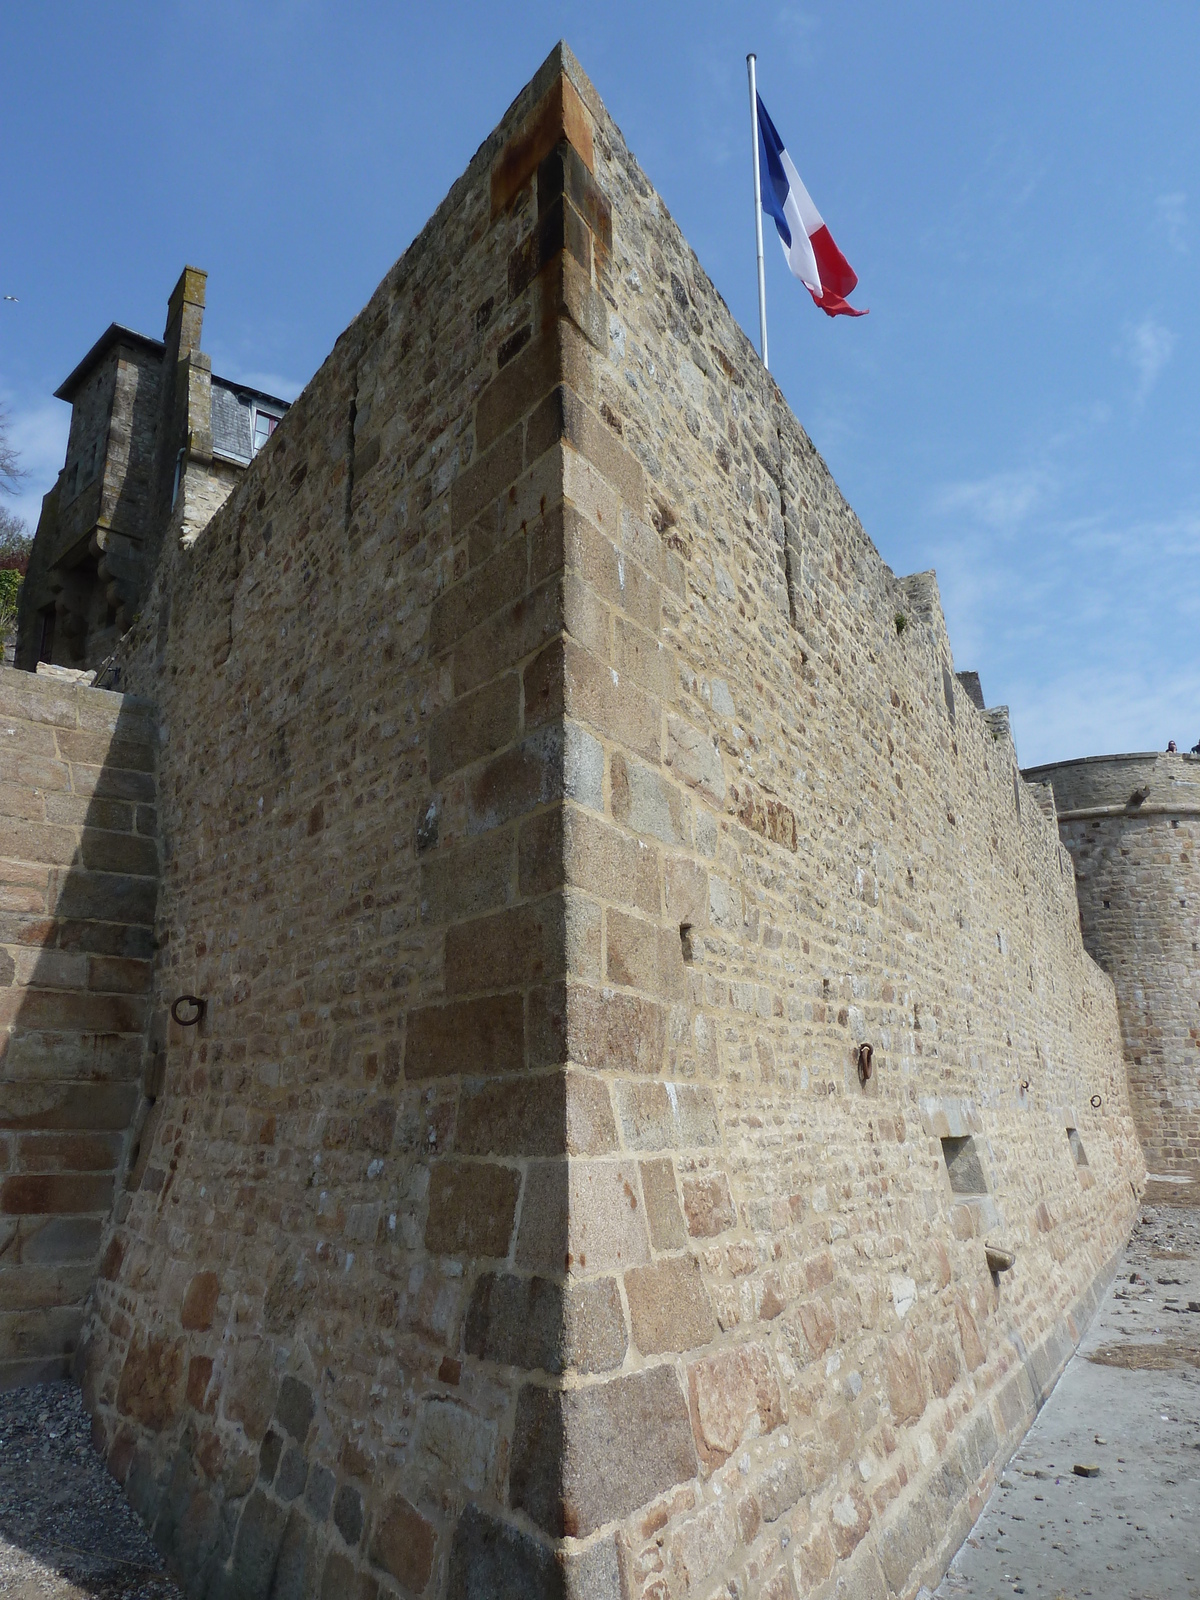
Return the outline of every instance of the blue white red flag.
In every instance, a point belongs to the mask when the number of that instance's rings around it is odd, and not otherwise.
[[[790,270],[808,289],[817,305],[831,317],[839,315],[861,316],[868,312],[849,305],[845,298],[858,284],[857,276],[837,247],[798,174],[761,99],[756,95],[760,153],[762,209],[774,220]]]

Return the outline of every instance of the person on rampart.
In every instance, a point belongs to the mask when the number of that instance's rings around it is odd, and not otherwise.
[[[1166,753],[1177,753],[1177,747],[1176,743],[1173,739],[1168,741],[1168,745],[1166,748]]]

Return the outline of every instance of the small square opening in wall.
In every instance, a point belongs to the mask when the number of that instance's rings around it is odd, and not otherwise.
[[[971,1136],[941,1138],[941,1144],[952,1191],[956,1194],[979,1197],[986,1196],[988,1192],[982,1165],[974,1140]]]
[[[1080,1167],[1087,1167],[1089,1163],[1083,1143],[1077,1130],[1073,1127],[1068,1127],[1066,1131],[1075,1164]]]

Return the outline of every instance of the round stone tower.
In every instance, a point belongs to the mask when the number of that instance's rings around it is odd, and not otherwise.
[[[1074,861],[1083,940],[1087,950],[1115,982],[1133,1109],[1151,1172],[1200,1175],[1200,756],[1144,753],[1084,758],[1025,770],[1026,781],[1052,788],[1061,839]]]

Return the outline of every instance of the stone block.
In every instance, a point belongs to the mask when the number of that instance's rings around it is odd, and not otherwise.
[[[437,1537],[433,1526],[401,1494],[393,1494],[384,1501],[377,1515],[371,1535],[369,1551],[371,1561],[390,1574],[405,1588],[416,1594],[424,1594],[431,1577]]]
[[[634,556],[619,546],[614,537],[605,536],[576,506],[564,506],[563,521],[564,555],[568,571],[577,574],[583,584],[607,605],[624,614],[652,636],[657,636],[661,619],[662,596],[660,583]]]
[[[446,933],[445,978],[447,990],[453,994],[542,982],[563,972],[565,956],[564,906],[560,897],[554,896],[451,927]]]
[[[123,772],[152,774],[155,766],[155,752],[150,744],[136,740],[128,740],[82,729],[64,729],[56,734],[58,754],[70,763],[85,763]]]
[[[911,1338],[903,1333],[890,1341],[885,1351],[884,1364],[888,1398],[894,1422],[899,1423],[919,1420],[925,1409],[927,1398],[919,1355]]]
[[[689,1233],[694,1237],[713,1237],[736,1225],[736,1213],[726,1176],[721,1171],[685,1177],[682,1182],[684,1212]]]
[[[692,1421],[700,1457],[710,1467],[720,1466],[746,1439],[765,1436],[785,1421],[784,1399],[767,1348],[753,1344],[734,1347],[689,1365],[688,1376]]]
[[[522,996],[517,992],[418,1008],[408,1013],[405,1038],[404,1073],[410,1081],[456,1074],[469,1075],[519,1071],[524,1065],[525,1046]]]
[[[626,1271],[624,1278],[634,1343],[644,1355],[672,1352],[682,1353],[708,1343],[717,1333],[717,1322],[695,1257],[685,1256]]]
[[[81,1175],[57,1173],[53,1174],[20,1174],[7,1177],[0,1184],[0,1215],[34,1215],[107,1213],[111,1206],[113,1191],[112,1175]]]
[[[669,1158],[640,1162],[640,1171],[651,1243],[655,1250],[674,1250],[685,1246],[688,1238],[678,1197],[673,1163]]]
[[[321,1568],[314,1532],[307,1518],[298,1507],[289,1512],[280,1546],[270,1592],[270,1600],[309,1600],[316,1585]]]
[[[618,752],[613,755],[611,765],[611,805],[613,818],[636,834],[648,835],[672,846],[685,845],[691,842],[680,789],[659,772]]]
[[[562,798],[563,790],[563,732],[559,726],[553,725],[536,731],[489,761],[468,779],[467,794],[468,831],[472,834],[482,834]]]
[[[643,1208],[640,1201],[636,1165],[626,1161],[575,1160],[569,1162],[540,1162],[530,1165],[516,1254],[517,1264],[530,1270],[557,1273],[572,1269],[589,1273],[619,1270],[648,1261],[649,1251]]]
[[[573,887],[632,908],[651,916],[659,915],[661,897],[658,853],[643,841],[627,835],[585,811],[568,805],[563,818],[562,848],[567,880]]]
[[[491,1517],[473,1503],[468,1503],[457,1523],[451,1545],[446,1600],[475,1600],[486,1595],[489,1600],[565,1600],[562,1576],[552,1551],[522,1530]]]
[[[556,806],[531,818],[521,825],[518,840],[518,892],[522,898],[535,898],[564,887],[563,809]]]
[[[204,1271],[193,1276],[189,1283],[182,1305],[180,1316],[181,1325],[184,1330],[206,1331],[211,1328],[220,1292],[220,1284],[217,1274],[211,1271]]]
[[[313,1464],[309,1471],[305,1492],[305,1505],[308,1512],[315,1522],[319,1523],[325,1520],[330,1512],[336,1487],[336,1478],[329,1469],[319,1464]]]
[[[803,1463],[797,1453],[791,1453],[772,1463],[755,1483],[754,1492],[764,1523],[775,1522],[793,1507],[809,1489]]]
[[[563,1393],[525,1386],[518,1397],[509,1480],[510,1502],[550,1535],[584,1538],[604,1523],[625,1515],[696,1473],[697,1466],[684,1397],[672,1365],[655,1367]]]
[[[452,685],[455,694],[463,694],[495,677],[498,673],[517,664],[544,646],[562,630],[564,615],[563,583],[561,574],[554,573],[528,595],[498,610],[455,644],[452,659]]]
[[[421,912],[433,923],[442,923],[491,912],[513,900],[513,839],[509,831],[496,831],[474,840],[457,842],[451,847],[444,846],[423,859],[421,869]]]
[[[73,759],[68,767],[71,792],[77,795],[153,805],[156,799],[155,776],[148,770],[133,770],[78,761]]]
[[[122,1138],[116,1133],[75,1132],[43,1134],[30,1132],[18,1135],[15,1141],[14,1165],[17,1170],[29,1173],[105,1173],[114,1171],[121,1154]]]
[[[425,1231],[425,1248],[433,1252],[472,1257],[504,1257],[508,1252],[520,1183],[520,1174],[510,1168],[480,1162],[440,1161],[434,1165],[431,1178],[428,1219]]]
[[[105,1219],[74,1216],[22,1220],[21,1257],[25,1263],[46,1263],[90,1261],[98,1256]]]
[[[646,991],[667,998],[682,996],[684,987],[684,965],[681,939],[676,927],[665,928],[643,918],[631,916],[610,906],[606,912],[606,976],[609,982]]]
[[[315,1399],[309,1386],[293,1375],[287,1374],[281,1380],[274,1410],[275,1417],[287,1433],[300,1444],[304,1443],[316,1409]]]
[[[344,1541],[352,1547],[357,1547],[361,1538],[364,1524],[363,1500],[359,1491],[350,1484],[342,1483],[337,1490],[333,1505],[333,1518],[335,1526]]]
[[[23,1030],[47,1030],[88,1034],[141,1033],[144,1021],[145,1003],[141,997],[97,994],[67,990],[27,988],[0,990],[0,1022],[18,1023]]]
[[[563,1285],[539,1277],[525,1278],[503,1274],[481,1274],[472,1295],[465,1326],[464,1347],[473,1356],[526,1370],[539,1369],[556,1376],[568,1368],[583,1373],[611,1370],[622,1363],[628,1342],[616,1280],[607,1278]]]
[[[507,1157],[559,1155],[564,1152],[566,1136],[566,1085],[560,1072],[487,1080],[468,1080],[462,1086],[454,1148],[458,1154],[480,1156],[494,1155]]]
[[[213,1358],[206,1356],[192,1356],[189,1361],[186,1382],[186,1398],[188,1405],[198,1412],[211,1414],[215,1410],[216,1396],[212,1393],[211,1384],[213,1369]],[[271,1474],[267,1474],[268,1480]]]
[[[692,1147],[711,1147],[720,1144],[720,1135],[713,1092],[706,1087],[670,1082],[634,1080],[617,1083],[614,1089],[623,1138],[628,1147],[637,1150],[680,1150]]]
[[[93,955],[87,958],[87,986],[91,991],[143,995],[149,992],[153,969],[149,961],[118,957]]]
[[[674,714],[667,716],[667,736],[665,764],[683,783],[696,790],[711,804],[718,806],[723,804],[727,792],[720,751],[710,737]]]
[[[160,1433],[177,1414],[182,1396],[184,1361],[182,1344],[168,1339],[151,1336],[142,1341],[138,1339],[131,1343],[121,1370],[115,1404],[118,1412],[151,1431]]]
[[[109,872],[96,872],[72,867],[62,874],[56,886],[56,914],[59,918],[115,923],[153,925],[158,885],[153,879]]]
[[[434,600],[430,609],[429,648],[432,654],[439,655],[451,648],[475,627],[499,610],[524,596],[528,588],[528,537],[523,530],[477,564],[459,581],[441,592]]]
[[[288,1446],[284,1451],[275,1477],[274,1486],[276,1495],[285,1502],[292,1502],[304,1489],[308,1474],[308,1464],[302,1451],[294,1446]]]
[[[507,673],[460,698],[431,722],[428,733],[429,775],[431,783],[440,783],[447,776],[506,746],[516,737],[520,714],[521,682],[515,673]]]
[[[493,1420],[476,1414],[469,1406],[448,1395],[430,1395],[421,1402],[418,1415],[417,1444],[420,1457],[428,1469],[441,1474],[468,1493],[479,1494],[489,1480],[496,1445],[497,1425]]]
[[[257,1488],[251,1494],[239,1520],[232,1553],[233,1593],[244,1600],[268,1600],[275,1569],[288,1520],[288,1510]]]
[[[568,1046],[571,1059],[581,1066],[606,1072],[631,1072],[652,1075],[661,1070],[666,1040],[666,1025],[662,1005],[654,1000],[638,995],[572,985],[568,992]]]
[[[159,870],[158,846],[155,838],[131,835],[127,833],[102,831],[96,825],[83,828],[78,857],[89,871],[131,874],[144,877],[156,878]]]
[[[673,856],[666,860],[664,888],[666,912],[669,919],[681,926],[685,925],[701,929],[708,921],[709,895],[707,872],[699,863],[688,858]]]
[[[649,761],[658,761],[661,742],[661,709],[660,702],[617,674],[612,667],[567,639],[564,650],[564,693],[566,712],[574,719],[593,726],[603,736],[615,741]]]
[[[451,493],[451,525],[456,532],[465,529],[488,504],[498,499],[521,473],[524,459],[522,426],[517,424],[492,443],[493,436],[477,427],[477,440],[484,451],[454,482]]]

